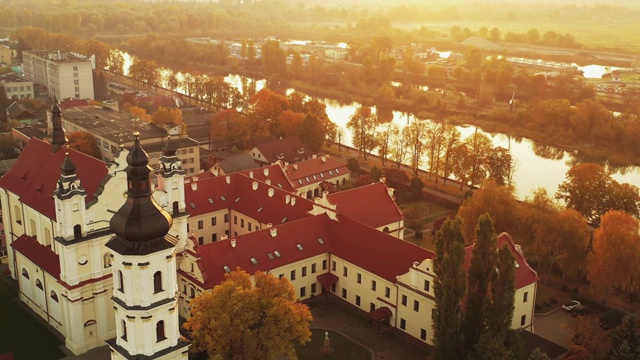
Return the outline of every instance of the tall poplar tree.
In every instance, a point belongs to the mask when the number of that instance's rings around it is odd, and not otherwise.
[[[462,326],[462,304],[466,288],[466,273],[464,265],[464,240],[461,229],[461,220],[457,218],[453,220],[447,220],[436,235],[436,256],[434,260],[434,270],[437,276],[434,281],[435,302],[436,302],[434,322],[434,348],[433,359],[438,360],[444,360],[460,358],[463,341]]]

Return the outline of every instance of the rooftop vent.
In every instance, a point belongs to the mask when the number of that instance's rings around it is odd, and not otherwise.
[[[303,248],[301,244],[297,244],[296,246],[299,251],[302,251],[303,249]]]
[[[226,177],[226,183],[229,184],[230,184],[231,180],[231,178],[228,174]]]
[[[290,199],[291,206],[294,206],[296,202],[296,197],[291,197],[291,201]]]
[[[197,189],[197,182],[193,182],[192,181],[191,186],[192,191],[196,191]]]
[[[252,184],[252,188],[254,191],[258,189],[258,183],[257,181],[253,181]]]
[[[326,162],[327,159],[326,156],[321,156],[321,160],[322,162]]]
[[[253,178],[253,171],[249,171],[249,177],[252,178]]]
[[[282,257],[280,256],[282,255],[278,252],[280,251],[275,250],[277,251],[274,251],[274,255],[278,258]]]
[[[268,195],[269,197],[273,197],[275,191],[274,188],[269,188],[268,191]]]
[[[285,204],[289,204],[291,197],[291,195],[287,194],[285,197]]]
[[[264,168],[263,171],[264,176],[268,176],[269,174],[269,168]]]
[[[237,239],[234,238],[230,239],[230,243],[232,248],[235,248],[236,246],[236,240]]]
[[[251,260],[249,261],[251,261],[253,265],[257,265],[257,260],[253,257],[249,259]]]
[[[277,235],[277,229],[273,227],[270,228],[270,233],[271,237],[276,237]]]
[[[267,185],[271,185],[271,180],[270,179],[266,179],[265,182]]]

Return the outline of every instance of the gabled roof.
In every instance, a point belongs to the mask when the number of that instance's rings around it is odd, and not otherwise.
[[[12,242],[11,246],[18,252],[22,254],[37,266],[58,280],[60,280],[60,268],[59,257],[48,247],[42,245],[33,237],[24,234]]]
[[[79,99],[67,98],[69,99],[65,99],[60,102],[59,107],[63,110],[70,108],[81,106],[88,106],[89,104],[87,100],[85,99]]]
[[[107,174],[106,164],[100,160],[68,148],[62,148],[54,153],[51,152],[51,144],[35,138],[31,138],[14,165],[0,180],[0,186],[20,197],[21,202],[51,219],[56,219],[54,198],[53,194],[61,174],[60,167],[67,151],[77,168],[76,172],[87,194],[86,199],[87,203],[93,199],[94,194]]]
[[[433,253],[425,249],[341,216],[335,221],[324,214],[276,225],[272,227],[233,238],[237,244],[233,248],[231,239],[222,240],[204,245],[195,247],[197,256],[201,259],[198,265],[205,279],[204,287],[210,289],[224,280],[225,266],[230,270],[234,270],[238,267],[250,273],[257,271],[267,271],[311,257],[326,253],[330,253],[386,279],[392,283],[396,281],[396,276],[406,273],[414,262],[433,257]],[[276,232],[275,236],[270,235],[272,231]]]
[[[245,153],[241,153],[226,157],[226,158],[218,163],[218,166],[222,169],[225,174],[228,174],[243,171],[254,169],[259,167],[259,165],[256,161],[250,154]]]
[[[265,183],[269,183],[273,186],[286,191],[293,192],[294,188],[289,179],[280,165],[280,161],[275,164],[271,165],[262,167],[258,169],[248,170],[242,172],[243,174],[263,182]]]
[[[323,156],[292,164],[288,164],[285,169],[287,176],[295,188],[297,188],[331,179],[348,173],[349,171],[345,163],[339,161],[327,156]]]
[[[287,138],[276,140],[259,144],[255,147],[265,158],[265,162],[269,163],[273,163],[279,160],[291,163],[294,162],[299,161],[304,158],[312,155],[311,151],[307,149],[300,139],[296,136]]]
[[[241,173],[215,177],[208,177],[194,181],[194,177],[190,177],[189,182],[185,182],[185,199],[187,210],[192,216],[196,216],[224,209],[231,209],[247,215],[265,224],[269,223],[277,224],[310,216],[309,212],[313,209],[313,203],[308,200],[294,195],[275,186],[264,183]],[[295,205],[287,204],[286,198],[296,198]],[[273,189],[273,195],[269,197],[269,189]],[[253,190],[254,182],[257,182],[257,189]]]
[[[336,211],[340,214],[367,225],[376,228],[403,220],[403,213],[389,194],[386,185],[380,182],[375,183],[344,191],[329,194],[327,198],[329,202],[336,205]]]
[[[20,104],[14,101],[6,110],[8,119],[11,120],[15,119],[19,120],[24,119],[33,119],[37,118],[37,116],[25,108]]]

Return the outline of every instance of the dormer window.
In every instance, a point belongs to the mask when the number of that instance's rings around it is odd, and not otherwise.
[[[230,268],[226,265],[224,265],[223,268],[225,272],[225,273],[229,273],[230,272]]]
[[[278,252],[280,251],[275,250],[277,251],[274,251],[274,255],[278,258],[282,257],[280,256],[282,255]]]
[[[250,259],[250,260],[253,265],[257,265],[257,260],[253,257],[251,258]]]
[[[303,248],[301,244],[297,244],[296,246],[299,251],[302,251],[303,249]]]

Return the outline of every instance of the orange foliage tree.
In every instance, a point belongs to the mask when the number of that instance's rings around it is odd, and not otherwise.
[[[95,138],[92,134],[85,132],[75,132],[68,135],[68,140],[67,145],[68,147],[98,159],[102,159],[102,157],[100,149]]]
[[[183,326],[189,331],[193,342],[192,350],[207,352],[211,358],[217,358],[234,360],[247,359],[272,359],[277,355],[284,354],[291,358],[295,358],[294,343],[306,344],[310,339],[311,334],[309,327],[312,317],[308,306],[297,301],[293,286],[286,278],[278,279],[272,275],[258,271],[253,276],[253,281],[247,272],[239,269],[226,274],[225,281],[211,290],[198,295],[191,303],[191,316]]]

